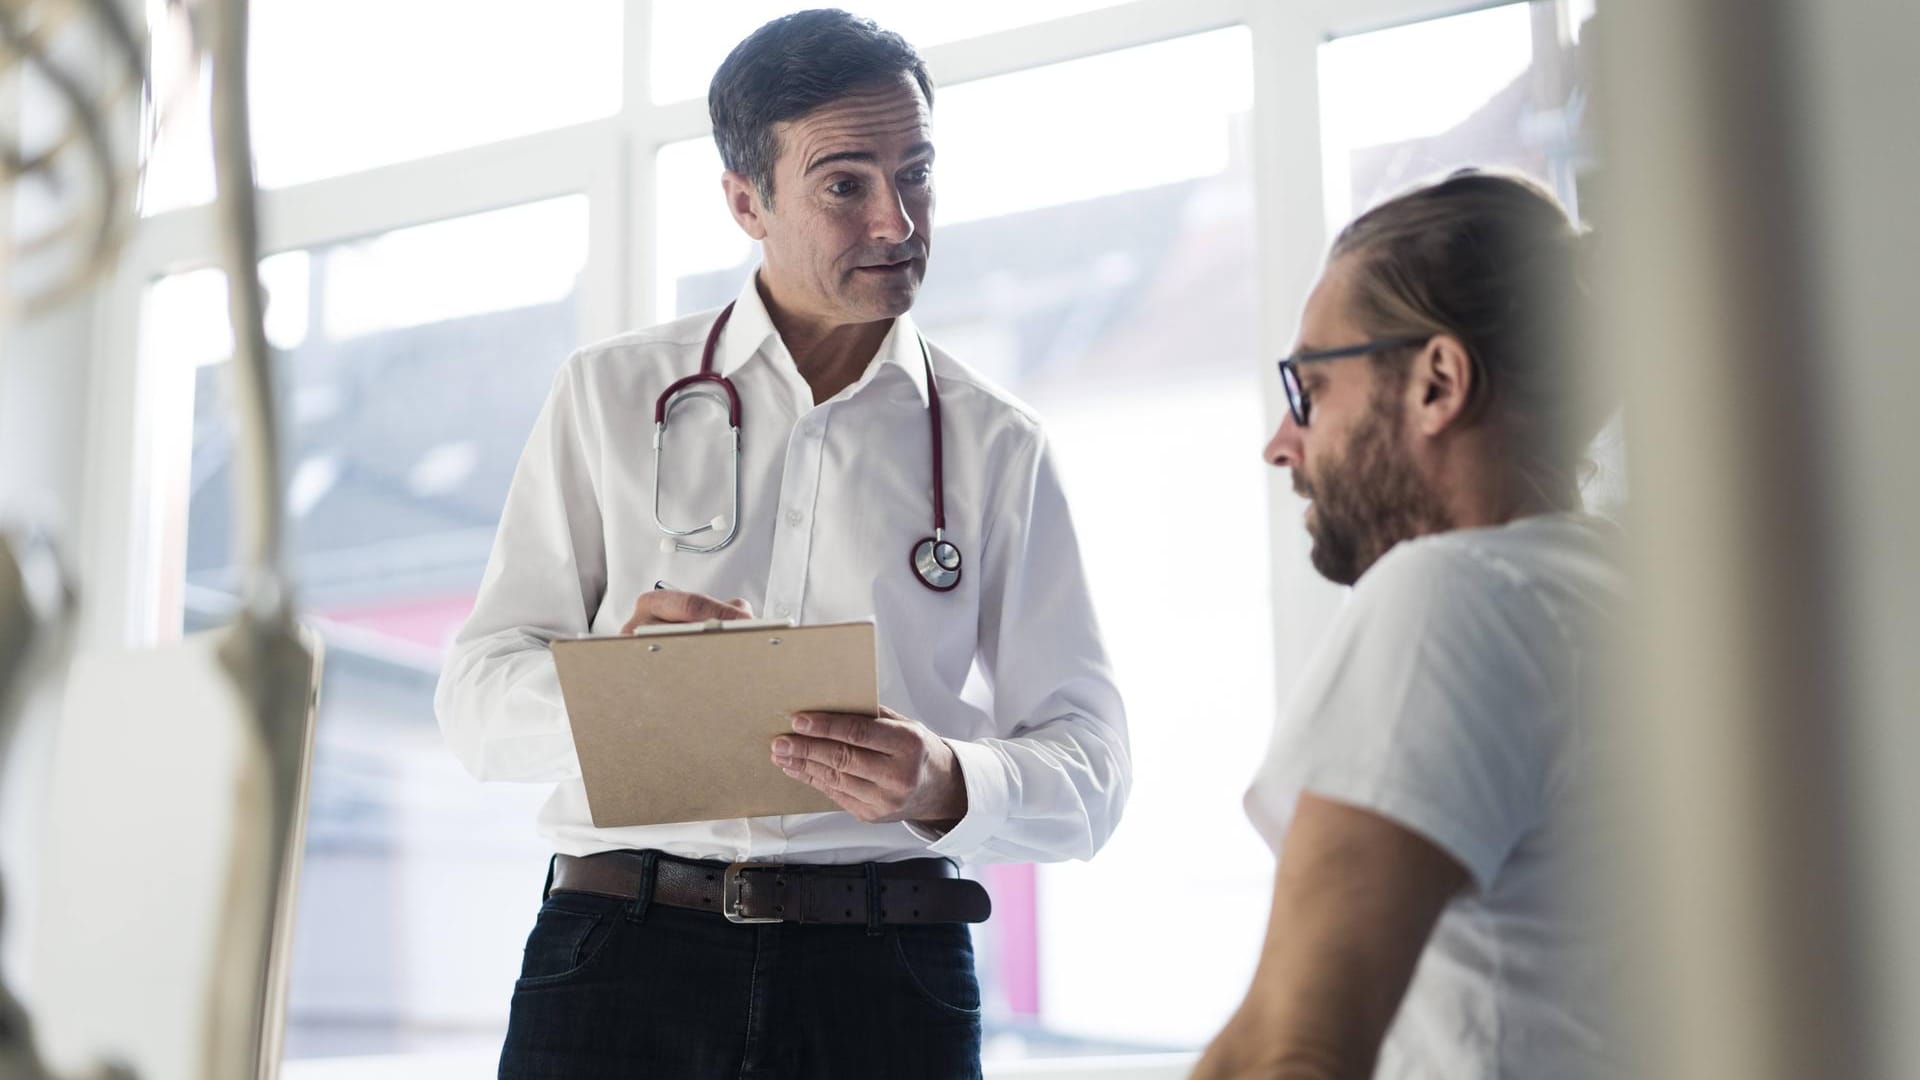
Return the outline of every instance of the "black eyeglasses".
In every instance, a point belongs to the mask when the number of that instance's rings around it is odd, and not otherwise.
[[[1297,369],[1300,364],[1320,362],[1373,354],[1397,348],[1423,344],[1431,338],[1427,336],[1382,339],[1344,347],[1295,353],[1278,361],[1280,375],[1294,421],[1303,428],[1308,425],[1311,413],[1311,401],[1300,381]]]

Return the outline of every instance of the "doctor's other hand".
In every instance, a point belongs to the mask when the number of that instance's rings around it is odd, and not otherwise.
[[[810,784],[860,820],[871,823],[910,821],[938,831],[951,830],[966,814],[968,802],[960,763],[949,744],[920,723],[882,706],[882,716],[816,712],[798,713],[791,718],[795,734],[780,736],[773,741],[773,762],[791,777]]]
[[[619,633],[628,635],[641,626],[702,622],[712,619],[737,620],[753,618],[753,612],[747,600],[740,598],[722,601],[700,594],[660,589],[641,593],[635,602],[632,615],[622,627]]]

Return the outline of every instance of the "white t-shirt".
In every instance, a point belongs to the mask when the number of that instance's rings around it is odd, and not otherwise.
[[[1434,842],[1467,869],[1472,884],[1444,908],[1382,1048],[1376,1077],[1480,1080],[1624,1075],[1615,1031],[1605,1018],[1611,966],[1619,957],[1598,920],[1578,903],[1589,866],[1590,793],[1597,764],[1587,705],[1606,627],[1624,590],[1613,525],[1588,516],[1553,513],[1490,528],[1453,531],[1399,544],[1362,576],[1282,714],[1266,760],[1245,800],[1250,818],[1277,853],[1302,791],[1375,811]]]

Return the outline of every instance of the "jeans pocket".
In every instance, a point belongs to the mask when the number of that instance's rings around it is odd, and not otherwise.
[[[550,900],[541,910],[526,943],[518,986],[523,987],[561,982],[582,973],[601,951],[620,921],[620,909],[616,907],[602,911],[590,911],[557,905]]]
[[[981,1008],[980,991],[975,971],[970,933],[964,924],[934,924],[923,926],[896,927],[889,931],[895,957],[907,980],[923,999],[945,1011],[966,1016],[977,1016]]]

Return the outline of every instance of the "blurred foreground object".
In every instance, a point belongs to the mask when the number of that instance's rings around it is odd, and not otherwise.
[[[1907,2],[1818,3],[1813,0],[1613,0],[1595,21],[1602,153],[1600,350],[1625,369],[1639,613],[1628,625],[1618,788],[1635,819],[1613,900],[1641,938],[1621,994],[1639,1024],[1649,1077],[1763,1079],[1920,1076],[1920,842],[1920,787],[1910,774],[1920,752],[1920,668],[1911,658],[1920,633],[1920,499],[1911,462],[1920,454],[1920,380],[1911,315],[1920,291],[1920,216],[1910,188],[1920,162],[1911,105],[1920,99],[1920,6]]]
[[[219,223],[233,337],[241,545],[246,557],[241,609],[231,624],[159,648],[76,656],[56,737],[48,799],[40,811],[49,835],[41,874],[48,898],[34,935],[43,956],[32,996],[43,1040],[36,1040],[13,997],[0,992],[0,1062],[7,1078],[52,1076],[35,1042],[55,1061],[110,1053],[148,1080],[252,1080],[278,1073],[291,913],[301,846],[320,658],[317,640],[297,626],[282,564],[278,453],[258,269],[259,245],[246,96],[247,4],[242,0],[209,0],[163,8],[191,25],[194,54],[210,68]],[[133,220],[139,156],[129,113],[145,94],[145,46],[135,32],[137,16],[108,0],[0,0],[0,52],[21,89],[20,129],[0,128],[0,178],[15,210],[0,247],[0,336],[56,308],[83,301],[110,266]],[[16,541],[0,540],[0,702],[19,701],[31,683],[59,685],[65,656],[44,646],[65,621],[29,602]],[[12,710],[0,714],[0,752],[13,725]],[[147,110],[148,133],[165,117]],[[83,453],[77,439],[56,453]]]
[[[62,670],[69,638],[73,601],[67,576],[46,538],[21,531],[15,534],[0,529],[0,775],[4,775],[8,753],[34,674],[40,670]],[[27,1011],[0,982],[0,1076],[12,1080],[51,1080],[54,1076],[41,1059]],[[130,1080],[132,1074],[121,1067],[104,1067],[87,1075],[107,1080]],[[4,926],[5,894],[0,889],[0,926]]]
[[[0,228],[0,359],[9,340],[8,329],[80,297],[110,269],[133,219],[138,156],[118,132],[136,121],[146,88],[144,48],[129,12],[110,0],[90,4],[0,0],[0,102],[0,196],[8,217]],[[30,527],[0,528],[0,777],[29,698],[65,670],[74,604],[71,582],[48,535]],[[41,1056],[34,1029],[23,1003],[0,981],[0,1074],[12,1080],[48,1080],[55,1076]],[[116,1067],[87,1071],[86,1076],[127,1077],[131,1073]],[[0,930],[5,927],[5,894],[0,889]]]
[[[20,107],[0,115],[0,190],[8,189],[20,206],[14,221],[34,220],[38,226],[22,235],[13,224],[0,231],[0,324],[29,319],[81,294],[110,268],[133,222],[139,155],[117,135],[140,115],[147,87],[144,38],[135,30],[135,15],[114,0],[0,0],[0,84],[14,83]]]

